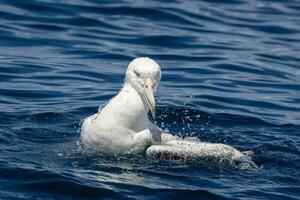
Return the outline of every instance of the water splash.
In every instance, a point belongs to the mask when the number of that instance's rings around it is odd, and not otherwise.
[[[202,142],[197,139],[193,138],[187,138],[185,139],[180,139],[168,141],[162,145],[154,145],[148,148],[147,152],[147,156],[151,158],[157,159],[168,160],[180,160],[186,162],[193,163],[193,165],[201,165],[205,164],[208,168],[216,165],[220,167],[223,166],[232,167],[240,169],[258,169],[258,166],[252,161],[250,156],[250,152],[243,153],[232,147],[228,145],[219,143],[212,143]]]

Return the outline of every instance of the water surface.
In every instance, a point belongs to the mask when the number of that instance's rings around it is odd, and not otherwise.
[[[299,1],[252,0],[202,1],[103,1],[81,0],[60,1],[48,0],[1,0],[0,5],[0,174],[0,198],[5,199],[88,199],[118,198],[127,199],[172,199],[176,198],[201,199],[300,199],[300,68],[300,10]],[[234,166],[214,165],[205,162],[191,163],[151,160],[143,156],[119,157],[83,153],[76,145],[78,139],[81,120],[97,111],[98,107],[116,94],[121,87],[127,65],[132,59],[139,56],[148,56],[156,60],[162,67],[162,81],[157,94],[158,110],[156,123],[164,129],[182,136],[195,137],[204,141],[225,143],[243,151],[254,151],[253,159],[262,170],[243,170]]]

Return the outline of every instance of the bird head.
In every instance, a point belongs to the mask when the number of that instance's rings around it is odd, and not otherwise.
[[[149,107],[150,110],[153,117],[155,116],[156,109],[156,105],[154,97],[156,90],[161,78],[161,73],[160,66],[153,60],[147,57],[142,57],[134,59],[132,62],[129,63],[126,73],[126,76],[125,81],[133,86],[133,87],[138,92],[142,99],[146,102]]]

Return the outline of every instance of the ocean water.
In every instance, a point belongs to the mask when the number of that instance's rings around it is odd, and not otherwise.
[[[0,199],[300,199],[300,0],[267,0],[139,1],[130,0],[118,1],[67,0],[63,1],[49,0],[0,0]],[[86,117],[96,112],[99,107],[116,94],[122,85],[127,64],[137,56],[149,56],[158,62],[162,69],[162,80],[156,96],[158,111],[155,122],[165,130],[183,137],[194,137],[203,141],[228,144],[242,151],[253,151],[252,159],[260,169],[242,168],[230,164],[200,160],[193,162],[156,160],[147,158],[143,155],[133,156],[112,156],[82,152],[77,143],[80,132],[80,123]]]

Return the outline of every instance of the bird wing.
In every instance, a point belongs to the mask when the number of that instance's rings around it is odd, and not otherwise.
[[[149,119],[148,122],[148,127],[151,133],[153,139],[155,143],[161,143],[161,135],[163,131],[156,125],[152,122]]]

